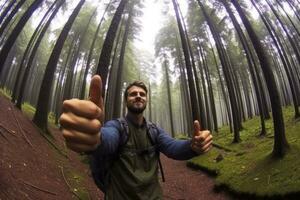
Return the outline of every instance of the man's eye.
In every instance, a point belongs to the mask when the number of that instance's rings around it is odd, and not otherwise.
[[[147,95],[144,93],[140,93],[141,98],[142,97],[145,97]]]
[[[137,96],[137,93],[135,92],[131,93],[130,92],[129,96]]]

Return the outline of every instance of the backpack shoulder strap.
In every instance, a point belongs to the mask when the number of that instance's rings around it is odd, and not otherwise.
[[[157,138],[160,132],[159,133],[158,127],[154,123],[147,121],[147,134],[149,134],[149,138],[150,138],[152,144],[156,144],[154,145],[157,146]],[[160,156],[158,149],[156,149],[156,150],[158,154],[158,162],[162,178],[162,181],[165,182],[165,178],[163,169],[161,161]]]
[[[153,123],[148,121],[146,122],[147,126],[147,133],[149,134],[150,138],[152,144],[156,144],[157,143],[157,139],[159,132],[158,127]]]
[[[125,118],[122,117],[120,118],[115,119],[118,121],[120,126],[119,133],[120,134],[119,147],[125,145],[127,142],[128,141],[129,129],[127,121],[126,122]]]

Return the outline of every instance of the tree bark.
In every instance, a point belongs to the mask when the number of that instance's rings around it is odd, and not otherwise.
[[[11,49],[25,25],[33,13],[43,1],[44,0],[35,0],[29,7],[22,16],[21,18],[12,31],[1,50],[0,55],[0,75],[5,64],[6,59]],[[0,34],[1,36],[1,32]]]
[[[85,0],[81,0],[73,11],[71,15],[63,28],[63,29],[57,40],[50,57],[47,65],[43,80],[41,86],[39,94],[37,108],[34,116],[33,121],[38,127],[47,132],[47,128],[48,114],[49,105],[50,93],[54,75],[61,51],[65,41],[68,35],[69,30],[70,30],[72,25],[82,6],[85,2]]]
[[[26,65],[22,80],[20,86],[19,92],[20,90],[20,92],[17,98],[16,107],[18,107],[20,110],[22,105],[27,79],[28,81],[28,76],[33,65],[33,63],[36,53],[41,42],[47,30],[51,23],[51,22],[57,13],[59,9],[65,1],[66,0],[62,0],[57,6],[50,16],[46,23],[43,27],[39,34],[38,38],[37,38],[33,47],[32,48],[30,56]],[[17,83],[18,82],[14,83],[17,84]]]
[[[250,22],[244,13],[238,2],[235,0],[231,0],[232,4],[234,5],[242,20],[248,33],[253,44],[261,65],[266,82],[268,88],[271,101],[274,129],[274,140],[273,157],[283,157],[286,153],[289,146],[285,134],[285,130],[284,123],[279,95],[278,88],[277,88],[272,69],[266,54],[262,45]]]
[[[186,39],[180,19],[178,9],[175,0],[172,0],[176,16],[178,26],[181,39],[182,46],[184,54],[185,59],[185,63],[188,77],[188,82],[190,94],[191,104],[192,108],[192,112],[193,120],[200,120],[199,108],[198,106],[196,93],[194,79],[192,71],[192,67]]]
[[[9,4],[7,5],[3,11],[0,16],[0,26],[3,20],[11,9],[12,9],[13,6],[16,2],[16,0],[11,0]],[[5,5],[4,3],[3,7]],[[2,9],[1,7],[0,11]]]
[[[86,65],[84,76],[83,83],[81,88],[80,99],[84,99],[85,95],[86,85],[86,81],[88,73],[90,68],[90,64],[93,56],[93,53],[96,41],[97,38],[100,30],[100,28],[104,19],[104,17],[106,13],[112,2],[112,0],[110,0],[109,4],[107,5],[105,10],[98,25],[93,37],[93,40],[89,50],[89,53]]]
[[[114,42],[117,32],[121,19],[126,3],[127,5],[127,0],[121,0],[121,1],[115,13],[111,22],[111,24],[107,32],[105,40],[103,44],[96,73],[100,75],[102,79],[102,96],[105,97],[105,93],[106,93],[105,89],[107,84],[108,69],[110,64],[111,54]]]

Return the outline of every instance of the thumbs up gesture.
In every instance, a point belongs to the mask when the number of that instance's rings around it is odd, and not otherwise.
[[[93,76],[91,81],[90,88],[89,100],[70,99],[63,102],[63,112],[60,118],[60,122],[62,129],[62,134],[65,139],[67,147],[74,151],[79,152],[83,152],[92,151],[96,149],[101,142],[101,135],[100,131],[104,117],[103,105],[102,90],[102,84],[101,77],[97,75]]]
[[[212,144],[212,136],[209,130],[207,130],[201,131],[201,127],[199,122],[200,121],[196,120],[194,122],[194,131],[191,146],[192,150],[199,154],[201,154],[207,152],[211,148]]]

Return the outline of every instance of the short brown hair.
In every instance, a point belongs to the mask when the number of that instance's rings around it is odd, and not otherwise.
[[[131,87],[136,86],[141,88],[145,90],[146,94],[148,93],[147,87],[146,86],[144,82],[140,81],[135,81],[131,83],[126,87],[124,94],[124,99],[126,100],[128,96],[128,91]]]

